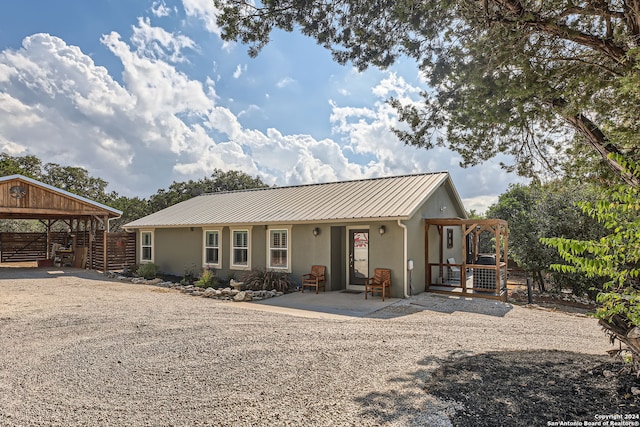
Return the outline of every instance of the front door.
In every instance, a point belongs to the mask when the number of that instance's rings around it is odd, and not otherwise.
[[[349,285],[364,285],[369,271],[369,229],[349,229]]]

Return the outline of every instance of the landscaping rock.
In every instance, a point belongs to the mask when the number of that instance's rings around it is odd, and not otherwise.
[[[185,284],[172,282],[157,278],[149,280],[139,277],[129,277],[113,272],[107,272],[104,276],[121,281],[128,281],[134,284],[139,284],[163,287],[177,290],[181,292],[189,295],[228,301],[230,300],[238,302],[245,301],[258,301],[284,295],[283,292],[272,290],[258,290],[254,291],[250,290],[240,291],[239,288],[245,283],[232,281],[230,283],[233,287],[218,289],[210,287],[203,289],[191,284]]]
[[[234,297],[233,296],[233,301],[239,302],[246,301],[250,301],[254,298],[251,292],[241,291],[237,293],[236,293]]]

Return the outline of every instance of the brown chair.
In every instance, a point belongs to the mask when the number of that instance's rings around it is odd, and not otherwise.
[[[388,289],[387,295],[391,294],[390,293],[391,287],[391,270],[387,269],[377,268],[374,271],[374,276],[366,279],[365,286],[365,299],[367,299],[368,292],[371,292],[372,296],[374,292],[382,292],[382,301],[384,301],[385,293],[385,289]]]
[[[315,287],[316,293],[317,295],[320,287],[326,292],[325,285],[326,280],[325,273],[326,267],[318,265],[313,265],[311,269],[311,273],[302,275],[302,292],[304,292],[305,287]]]

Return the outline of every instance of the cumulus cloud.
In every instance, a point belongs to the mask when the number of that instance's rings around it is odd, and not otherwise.
[[[109,180],[111,189],[128,196],[147,196],[175,181],[200,178],[209,174],[216,168],[241,170],[252,175],[259,175],[270,184],[284,185],[344,180],[451,169],[462,197],[480,207],[483,195],[500,193],[494,189],[508,179],[502,179],[498,168],[476,168],[463,171],[452,166],[458,158],[446,149],[424,150],[402,145],[390,129],[399,126],[396,113],[385,101],[390,95],[411,102],[420,91],[395,74],[389,73],[370,90],[377,101],[368,107],[354,107],[330,101],[332,113],[327,119],[332,128],[332,138],[316,138],[307,134],[286,134],[274,127],[262,131],[243,126],[242,119],[261,107],[252,104],[237,114],[219,100],[215,86],[246,71],[246,67],[238,67],[232,76],[205,77],[202,83],[177,68],[187,63],[185,52],[197,53],[198,48],[191,38],[153,26],[149,19],[139,19],[130,40],[126,41],[116,32],[104,35],[101,42],[122,64],[122,84],[115,80],[106,68],[96,65],[90,56],[59,38],[44,33],[25,37],[21,49],[0,51],[0,149],[11,154],[34,154],[44,161],[88,168],[91,174]],[[183,0],[187,14],[203,19],[212,9],[209,0]],[[164,15],[163,3],[154,3],[155,16]],[[281,79],[279,88],[294,83],[294,78]]]
[[[163,1],[157,1],[152,4],[151,10],[152,14],[158,17],[162,17],[169,16],[172,12],[171,8],[167,7],[166,3]]]
[[[183,50],[188,48],[195,49],[195,44],[193,40],[186,36],[178,34],[173,34],[160,27],[151,25],[149,18],[138,18],[138,25],[133,27],[132,44],[136,46],[139,51],[138,54],[148,58],[159,59],[173,63],[186,61],[183,55]]]

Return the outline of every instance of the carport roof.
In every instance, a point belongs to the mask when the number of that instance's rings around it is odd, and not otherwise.
[[[462,215],[464,215],[464,208],[447,172],[430,173],[328,183],[283,187],[276,187],[207,194],[195,197],[127,224],[125,228],[173,227],[216,225],[253,224],[280,224],[369,220],[407,219],[413,216],[420,206],[442,185],[447,183]]]
[[[0,177],[0,219],[45,219],[72,218],[96,216],[118,217],[122,215],[121,211],[91,200],[22,175],[18,174]]]

